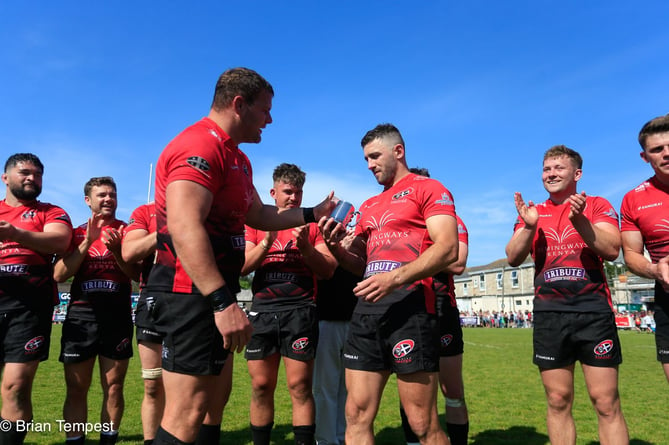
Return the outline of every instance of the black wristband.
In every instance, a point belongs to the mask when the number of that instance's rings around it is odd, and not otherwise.
[[[232,294],[226,285],[224,285],[219,288],[205,297],[209,300],[214,312],[218,312],[222,311],[232,304],[236,304],[237,302],[236,296]]]
[[[315,223],[316,221],[314,213],[314,208],[312,207],[305,207],[307,208],[302,208],[303,213],[303,217],[305,224],[311,223]]]

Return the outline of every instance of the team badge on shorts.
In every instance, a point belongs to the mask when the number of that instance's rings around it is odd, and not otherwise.
[[[596,345],[593,351],[596,357],[602,359],[611,357],[611,351],[613,350],[614,344],[612,340],[608,339],[603,341]]]
[[[31,354],[37,352],[44,343],[45,341],[45,337],[43,336],[37,336],[28,341],[25,345],[24,348],[27,354]]]
[[[448,347],[451,343],[453,339],[453,336],[450,334],[446,334],[440,338],[440,343],[442,348],[444,348]]]
[[[120,352],[126,349],[130,345],[130,341],[128,338],[124,338],[116,347],[116,351]]]
[[[415,344],[414,340],[409,339],[405,339],[395,344],[393,348],[393,357],[396,359],[401,359],[407,356],[411,352],[413,351]]]
[[[304,353],[304,349],[308,346],[309,342],[309,340],[306,336],[301,338],[297,339],[291,344],[292,348],[295,353]]]

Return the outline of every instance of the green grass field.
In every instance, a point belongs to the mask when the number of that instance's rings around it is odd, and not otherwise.
[[[470,445],[542,445],[548,443],[545,424],[545,406],[543,390],[537,370],[531,362],[531,329],[494,329],[470,328],[465,330],[465,386],[470,416]],[[620,369],[620,387],[623,406],[633,445],[663,445],[669,443],[666,409],[669,405],[669,387],[655,356],[654,335],[631,332],[620,332],[625,360]],[[25,442],[31,444],[59,444],[64,442],[64,434],[58,431],[57,420],[62,418],[62,405],[65,393],[62,365],[57,361],[61,326],[55,324],[52,338],[51,359],[40,365],[34,387],[33,397],[35,422],[41,425],[51,425],[51,432],[30,432]],[[235,359],[234,389],[223,420],[222,444],[250,444],[248,413],[250,386],[244,358],[238,354]],[[136,353],[131,362],[125,390],[126,405],[119,444],[142,444],[140,404],[143,391],[139,361]],[[395,445],[403,442],[398,413],[398,400],[395,382],[391,377],[376,423],[377,444]],[[574,409],[579,444],[598,444],[595,415],[585,390],[581,371],[577,366],[576,397]],[[282,379],[277,392],[275,426],[272,437],[275,445],[292,444],[289,398]],[[89,397],[89,423],[99,420],[100,400],[99,379],[95,378]],[[98,434],[89,435],[90,443],[97,443]]]

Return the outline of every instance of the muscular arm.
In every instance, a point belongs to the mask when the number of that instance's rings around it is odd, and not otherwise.
[[[123,226],[120,226],[119,229],[108,227],[103,229],[102,238],[102,242],[113,255],[117,264],[123,273],[132,280],[139,281],[141,269],[140,264],[136,262],[129,262],[125,261],[122,255]]]
[[[324,243],[322,243],[316,246],[312,246],[311,244],[299,249],[305,259],[306,264],[318,279],[328,279],[332,277],[337,266],[337,261]]]
[[[665,287],[669,287],[669,257],[664,257],[654,264],[643,255],[644,249],[643,238],[640,231],[624,231],[622,234],[622,246],[625,263],[630,270],[637,275],[648,278],[660,281]]]
[[[597,255],[606,260],[615,260],[618,256],[620,252],[621,240],[620,232],[617,225],[605,222],[601,222],[594,224],[582,213],[586,207],[586,193],[582,192],[570,196],[568,199],[570,206],[569,218],[575,228],[589,248],[593,250]]]
[[[167,225],[177,256],[184,269],[194,284],[203,295],[208,295],[225,284],[224,280],[217,267],[212,247],[205,226],[205,222],[212,206],[213,198],[211,192],[204,187],[194,182],[182,180],[169,183],[166,190]]]
[[[74,275],[79,269],[92,243],[93,242],[86,238],[72,251],[64,256],[57,260],[54,266],[54,279],[58,282],[63,282]]]
[[[19,228],[6,221],[0,221],[0,241],[13,241],[33,251],[43,254],[61,254],[66,252],[71,240],[72,230],[68,225],[56,222],[46,224],[41,232],[35,232]]]
[[[335,221],[331,218],[323,218],[318,223],[319,229],[325,241],[326,246],[341,267],[358,276],[363,276],[365,271],[366,263],[366,245],[363,236],[357,236],[352,232],[347,232],[342,224]]]
[[[157,244],[157,232],[150,233],[146,230],[142,229],[135,229],[125,234],[122,244],[122,256],[125,261],[129,263],[136,263],[141,261],[148,256],[151,255],[155,252]]]
[[[433,244],[414,260],[390,272],[373,275],[359,283],[353,291],[356,295],[370,301],[377,301],[402,285],[414,282],[434,275],[458,259],[458,239],[456,218],[446,215],[430,216],[426,221],[428,232]]]
[[[621,236],[618,228],[612,224],[604,222],[593,224],[584,216],[572,219],[572,223],[590,249],[592,249],[597,255],[606,260],[613,261],[619,256],[621,244]]]
[[[258,245],[250,241],[246,241],[245,254],[245,262],[240,274],[244,276],[258,269],[265,258],[273,242],[276,238],[276,232],[266,232],[262,241]]]
[[[532,228],[528,228],[526,225],[516,230],[506,247],[507,260],[511,266],[515,267],[521,264],[527,257],[530,253],[532,243],[536,230],[536,226]]]
[[[514,201],[519,217],[524,221],[524,226],[517,229],[514,233],[505,250],[509,264],[514,267],[520,265],[527,257],[530,253],[534,237],[537,229],[538,217],[538,212],[533,202],[525,203],[520,193],[516,192],[514,195]]]
[[[217,267],[212,247],[205,226],[206,219],[210,211],[213,200],[213,196],[209,190],[199,184],[185,180],[179,180],[170,183],[167,187],[166,192],[167,225],[178,257],[186,272],[201,293],[206,297],[226,284]],[[225,309],[214,312],[214,319],[216,326],[223,338],[224,348],[240,352],[249,340],[252,330],[248,319],[240,307],[236,304],[230,304]]]
[[[458,256],[457,260],[447,266],[443,271],[455,275],[461,275],[464,271],[466,267],[467,260],[468,254],[468,244],[459,240],[458,247]]]
[[[254,200],[246,216],[246,223],[250,226],[256,229],[266,231],[272,231],[281,230],[304,225],[303,210],[300,208],[291,209],[279,211],[278,207],[263,204],[261,199],[256,190],[254,188]],[[314,208],[314,214],[317,222],[322,216],[328,216],[335,206],[333,199],[334,194],[332,191],[323,201]]]
[[[58,282],[63,282],[69,278],[76,274],[84,260],[92,243],[100,237],[102,221],[100,214],[95,214],[90,217],[88,221],[86,235],[82,241],[71,251],[56,261],[54,268],[54,279]]]

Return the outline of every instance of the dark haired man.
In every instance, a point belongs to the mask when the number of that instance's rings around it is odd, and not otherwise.
[[[2,180],[6,186],[5,198],[0,203],[0,334],[2,344],[0,358],[2,368],[2,408],[0,413],[3,424],[7,421],[9,428],[3,428],[0,432],[0,444],[23,444],[27,429],[18,427],[17,421],[28,422],[32,420],[31,389],[39,362],[48,358],[56,284],[53,278],[52,264],[53,254],[65,252],[70,242],[72,230],[70,218],[62,208],[36,200],[42,191],[43,163],[32,153],[18,153],[9,157],[5,164]]]
[[[166,399],[165,410],[153,444],[194,443],[206,412],[213,401],[222,397],[225,387],[224,380],[218,379],[229,351],[241,351],[248,341],[252,330],[246,315],[237,304],[235,295],[239,290],[239,275],[244,262],[244,223],[259,230],[272,231],[303,225],[328,214],[334,206],[332,194],[316,207],[279,212],[276,207],[264,205],[253,185],[251,164],[237,144],[260,142],[263,127],[272,122],[270,113],[274,89],[261,75],[247,68],[234,68],[224,72],[218,80],[211,109],[207,117],[184,130],[161,152],[156,169],[156,217],[158,236],[156,261],[146,291],[154,299],[156,328],[163,334],[163,377]],[[219,443],[220,428],[212,426],[207,434],[209,443]]]
[[[165,400],[162,382],[161,353],[162,336],[156,332],[151,315],[153,303],[146,295],[146,285],[154,260],[157,241],[155,215],[155,203],[151,202],[139,206],[133,211],[123,234],[122,247],[122,255],[124,260],[129,263],[141,263],[141,268],[139,280],[139,297],[135,311],[136,338],[138,345],[138,352],[142,368],[141,373],[144,384],[144,394],[141,407],[142,426],[145,445],[151,445],[162,416]]]
[[[117,200],[117,187],[112,177],[92,177],[84,186],[84,200],[92,212],[88,221],[75,229],[70,251],[56,262],[53,274],[57,281],[62,282],[73,276],[70,301],[62,332],[60,361],[64,363],[66,394],[63,410],[63,418],[70,427],[66,432],[67,444],[84,444],[85,433],[79,426],[86,423],[88,411],[87,396],[91,383],[96,356],[99,362],[103,396],[101,416],[100,444],[112,444],[116,442],[124,408],[123,387],[129,359],[132,355],[131,279],[139,276],[139,269],[136,264],[129,264],[123,260],[121,244],[124,222],[116,218]]]
[[[656,325],[655,335],[657,360],[662,364],[666,378],[669,380],[669,233],[667,229],[667,206],[669,206],[669,114],[651,119],[641,129],[638,139],[642,149],[640,156],[654,170],[654,176],[645,181],[624,196],[621,208],[621,217],[622,243],[625,262],[631,271],[638,275],[655,280],[654,316]],[[650,260],[644,256],[644,246],[650,255]]]
[[[398,129],[390,124],[380,124],[362,138],[361,145],[369,169],[384,188],[382,193],[365,201],[360,208],[355,232],[356,236],[351,242],[341,243],[346,240],[344,227],[330,218],[319,223],[324,237],[341,266],[364,278],[353,290],[359,300],[352,317],[348,339],[344,352],[347,390],[346,415],[347,419],[346,442],[354,444],[370,444],[374,442],[373,424],[385,385],[391,373],[396,372],[399,396],[412,429],[422,443],[445,444],[450,443],[439,424],[436,404],[439,360],[439,338],[435,313],[435,299],[431,277],[458,258],[458,239],[454,204],[450,192],[436,180],[410,173],[406,160],[405,144]]]
[[[456,216],[458,228],[458,259],[433,277],[434,288],[436,296],[436,311],[438,319],[440,342],[439,379],[441,391],[445,398],[445,408],[446,430],[452,445],[466,445],[469,427],[468,413],[464,395],[464,384],[462,374],[463,354],[464,350],[463,333],[455,293],[453,276],[462,274],[466,267],[468,252],[468,231],[460,217]],[[408,445],[414,444],[419,441],[411,429],[404,411],[400,405],[402,425]],[[427,168],[411,168],[411,172],[422,176],[431,177]]]
[[[577,182],[582,178],[582,158],[577,152],[562,145],[551,147],[544,155],[542,181],[550,199],[536,206],[531,200],[526,205],[520,193],[515,194],[515,204],[519,216],[514,228],[514,233],[506,248],[507,259],[511,266],[518,266],[531,253],[535,263],[534,333],[534,362],[539,368],[547,399],[547,428],[551,444],[576,444],[576,431],[571,411],[574,395],[574,367],[577,360],[581,363],[588,391],[597,415],[600,441],[607,444],[627,444],[629,440],[627,428],[621,407],[618,389],[618,365],[623,361],[613,313],[611,297],[603,270],[603,260],[614,260],[619,254],[621,242],[617,214],[609,202],[600,197],[586,196],[585,192],[577,192]]]
[[[249,318],[254,329],[245,353],[252,384],[252,393],[250,411],[251,427],[254,445],[269,445],[271,429],[274,421],[274,397],[281,358],[285,367],[287,384],[292,404],[292,421],[296,445],[310,445],[314,442],[315,420],[312,386],[314,360],[319,336],[315,302],[317,280],[331,277],[337,264],[324,242],[316,224],[308,224],[292,229],[265,232],[246,227],[246,258],[242,275],[255,271],[253,282],[253,300]],[[284,210],[301,207],[305,174],[297,165],[284,163],[276,167],[273,173],[273,186],[269,193],[279,209]]]

